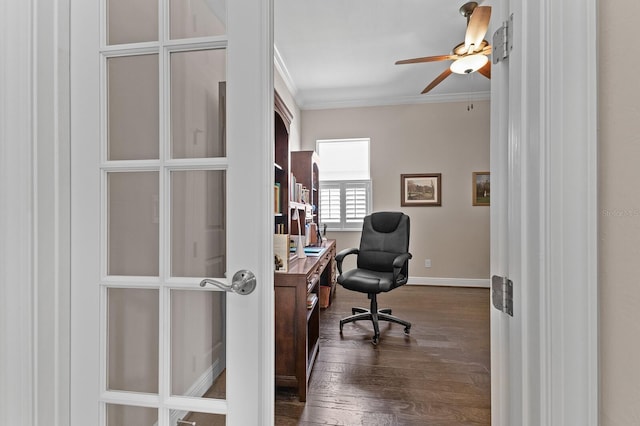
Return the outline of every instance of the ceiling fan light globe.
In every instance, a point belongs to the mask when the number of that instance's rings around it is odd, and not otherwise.
[[[484,66],[488,61],[488,57],[482,54],[475,54],[471,55],[465,56],[453,62],[450,66],[450,70],[455,73],[460,74],[469,74],[476,71]]]

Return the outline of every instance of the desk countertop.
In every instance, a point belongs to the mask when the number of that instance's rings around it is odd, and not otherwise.
[[[301,258],[295,257],[290,260],[288,272],[275,272],[276,281],[279,275],[307,275],[319,262],[324,260],[326,254],[335,244],[335,240],[328,240],[323,242],[321,247],[326,249],[318,256],[308,256],[305,258]]]

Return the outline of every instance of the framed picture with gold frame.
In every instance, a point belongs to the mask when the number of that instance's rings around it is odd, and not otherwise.
[[[473,172],[472,181],[472,202],[473,206],[490,206],[490,172]]]

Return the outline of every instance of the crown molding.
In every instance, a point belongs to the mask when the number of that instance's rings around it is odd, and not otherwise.
[[[296,97],[297,104],[301,110],[310,110],[333,109],[361,107],[385,106],[411,104],[442,103],[458,102],[481,101],[490,100],[490,92],[472,92],[468,93],[462,93],[435,95],[421,95],[397,97],[374,98],[368,99],[356,99],[333,101],[305,101],[302,95]]]
[[[276,69],[282,78],[285,84],[291,95],[296,101],[297,104],[299,104],[298,94],[298,90],[278,49],[274,43],[274,64]]]
[[[306,100],[304,94],[300,92],[293,79],[276,45],[274,43],[274,66],[282,78],[286,86],[297,105],[302,110],[310,110],[333,109],[361,107],[385,106],[411,104],[440,103],[482,101],[490,99],[490,91],[476,92],[470,92],[446,94],[435,94],[387,97],[379,97],[366,99],[362,98],[356,98],[340,100],[332,100],[322,101]]]

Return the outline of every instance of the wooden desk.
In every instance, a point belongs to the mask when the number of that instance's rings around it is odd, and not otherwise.
[[[319,294],[321,285],[335,287],[335,259],[336,249],[335,240],[330,240],[324,243],[325,249],[320,256],[294,260],[290,263],[288,273],[274,273],[275,297],[275,362],[276,386],[297,387],[300,401],[306,401],[307,385],[319,347],[319,319],[320,315]],[[317,296],[312,306],[307,307],[307,296],[313,293]]]

